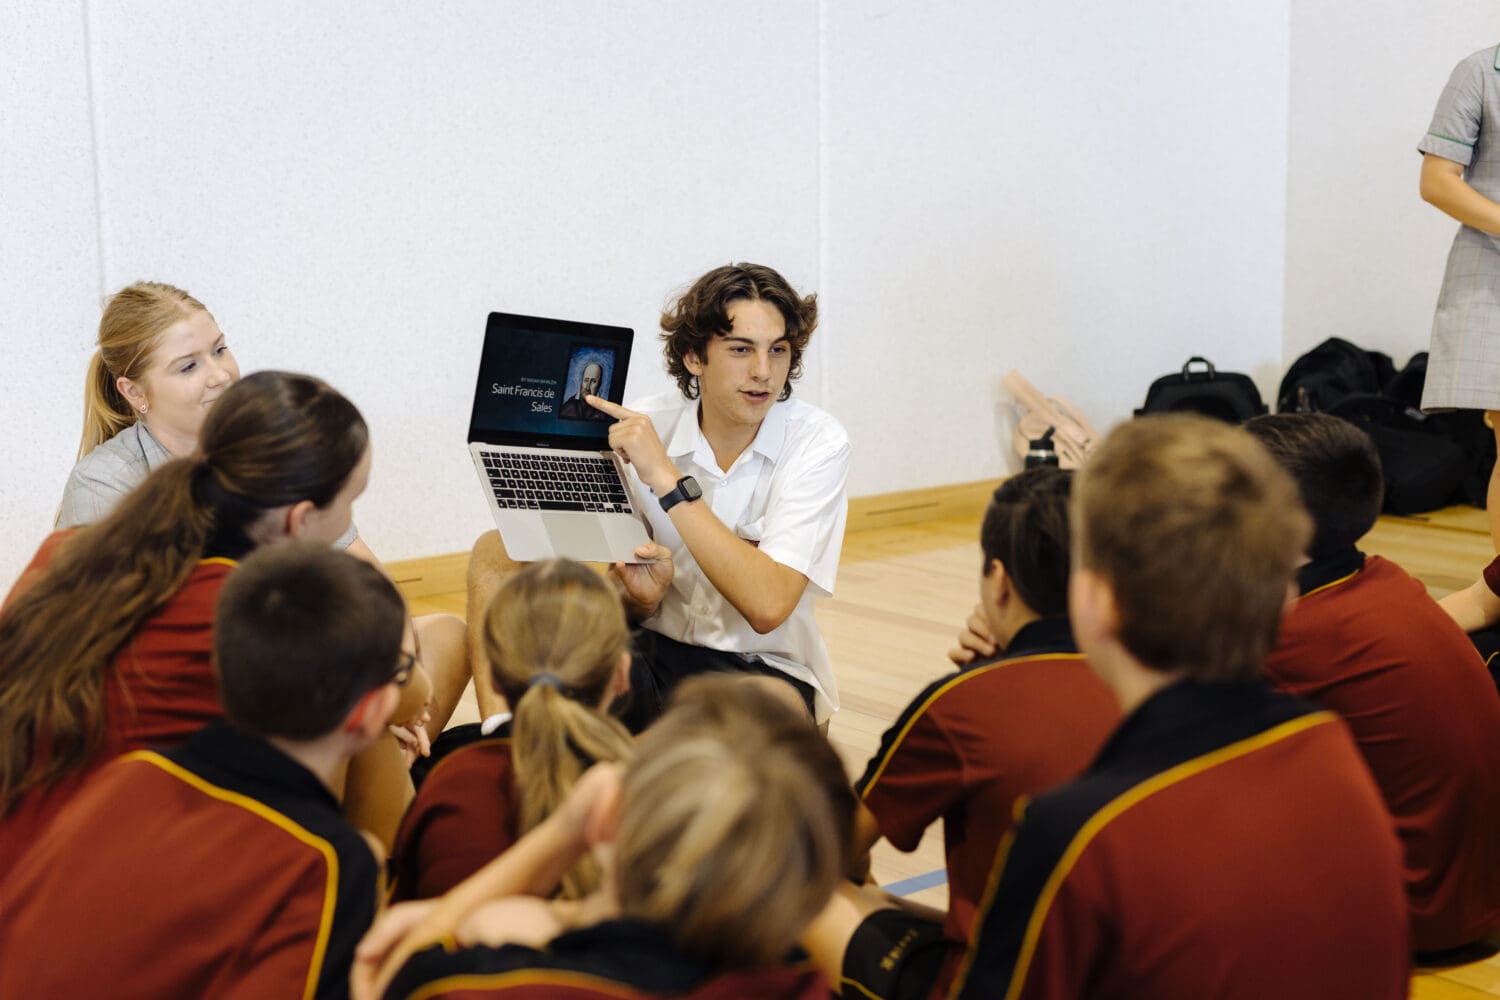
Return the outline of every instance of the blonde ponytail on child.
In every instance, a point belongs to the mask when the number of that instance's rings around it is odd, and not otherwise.
[[[551,814],[584,771],[599,761],[627,761],[634,749],[627,729],[605,711],[628,648],[628,630],[619,598],[606,582],[589,569],[566,559],[530,564],[505,584],[490,604],[485,621],[485,645],[497,685],[513,708],[512,757],[520,803],[519,833],[525,833]],[[579,899],[598,886],[599,871],[587,856],[563,878],[561,896]]]

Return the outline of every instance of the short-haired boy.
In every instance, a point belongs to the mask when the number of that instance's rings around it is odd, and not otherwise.
[[[374,916],[379,886],[377,861],[364,837],[342,818],[334,793],[349,758],[382,737],[416,661],[402,599],[388,579],[369,564],[323,546],[291,542],[257,549],[230,576],[218,600],[215,619],[215,667],[226,722],[210,725],[177,750],[122,755],[99,773],[0,885],[0,996],[153,998],[199,996],[233,998],[346,996],[354,946]]]
[[[1392,561],[1360,552],[1356,543],[1374,524],[1382,505],[1383,477],[1378,453],[1371,438],[1357,426],[1326,413],[1259,416],[1245,426],[1295,479],[1315,526],[1307,562],[1297,572],[1298,601],[1287,616],[1265,669],[1277,687],[1339,713],[1349,726],[1385,800],[1403,845],[1414,949],[1437,952],[1470,943],[1500,926],[1500,855],[1493,843],[1500,817],[1500,696],[1475,647],[1420,583]]]

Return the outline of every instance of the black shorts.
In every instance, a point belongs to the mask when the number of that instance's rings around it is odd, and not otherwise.
[[[900,909],[883,909],[871,914],[855,929],[845,953],[840,990],[843,997],[867,1000],[926,1000],[937,981],[950,945],[940,925]]]
[[[631,690],[615,713],[632,733],[639,733],[662,714],[676,685],[685,678],[706,673],[738,673],[775,677],[792,685],[806,705],[810,716],[814,714],[814,691],[811,686],[763,662],[753,655],[721,651],[680,642],[643,627],[632,634]]]

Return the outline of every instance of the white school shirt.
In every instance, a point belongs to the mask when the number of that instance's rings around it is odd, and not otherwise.
[[[720,468],[698,424],[698,403],[672,390],[631,404],[629,408],[650,417],[669,456],[682,474],[694,476],[714,514],[739,537],[754,543],[775,561],[805,575],[809,582],[789,619],[770,633],[759,635],[707,579],[656,498],[630,465],[627,479],[638,509],[646,515],[653,539],[672,551],[674,580],[658,611],[642,625],[680,642],[751,655],[816,689],[816,716],[821,722],[839,707],[839,699],[831,662],[814,617],[813,600],[833,593],[847,516],[847,481],[850,453],[848,434],[833,416],[797,398],[772,404],[754,440],[726,471]]]

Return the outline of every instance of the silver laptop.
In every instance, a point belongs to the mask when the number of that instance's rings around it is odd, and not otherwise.
[[[505,548],[511,558],[521,562],[560,556],[586,561],[639,561],[633,549],[650,540],[624,483],[622,465],[607,443],[612,418],[582,401],[591,394],[619,403],[623,397],[633,332],[626,328],[494,312],[488,318],[468,438],[470,451]]]

